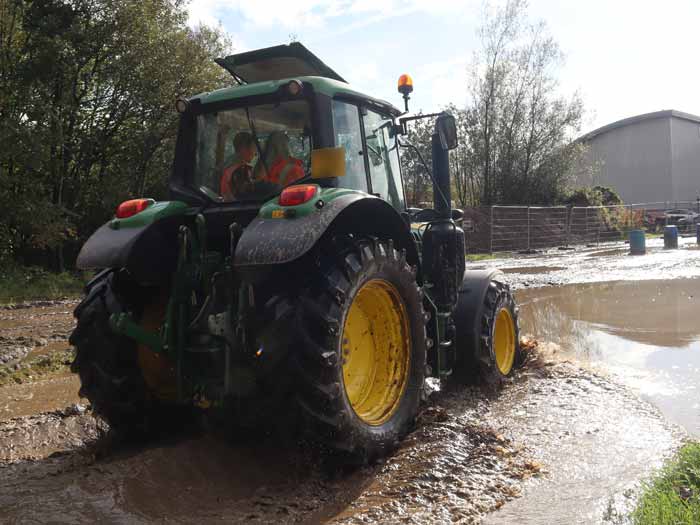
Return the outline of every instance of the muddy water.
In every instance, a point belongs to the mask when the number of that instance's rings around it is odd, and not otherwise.
[[[560,345],[562,354],[598,369],[605,370],[659,407],[670,420],[681,425],[693,436],[700,437],[700,279],[679,279],[670,281],[651,280],[634,282],[628,281],[573,285],[525,290],[518,291],[523,330]]]
[[[645,478],[676,449],[681,434],[663,422],[655,408],[629,393],[625,388],[601,378],[578,372],[561,376],[556,371],[547,383],[532,386],[526,391],[509,391],[503,397],[510,402],[499,406],[490,416],[493,422],[512,429],[517,438],[547,470],[546,474],[525,485],[520,498],[507,503],[498,511],[487,517],[484,522],[491,525],[530,525],[624,523],[624,518],[633,507],[638,480]]]
[[[77,394],[80,387],[79,381],[76,374],[64,373],[34,382],[8,386],[0,389],[0,421],[23,416],[28,416],[39,413],[61,409],[76,404],[85,403],[85,400],[81,400]]]
[[[179,431],[168,438],[131,448],[110,443],[90,414],[78,408],[0,422],[0,522],[125,523],[171,522],[176,523],[398,523],[477,523],[485,513],[498,509],[494,523],[536,523],[598,523],[609,508],[625,511],[624,492],[674,449],[680,437],[650,406],[606,380],[570,364],[547,360],[545,353],[541,361],[532,363],[499,395],[473,388],[436,392],[419,418],[418,427],[384,463],[348,472],[323,464],[315,451],[268,436],[233,443],[197,429]],[[529,503],[525,515],[516,511],[523,502]],[[529,493],[531,485],[546,490]]]

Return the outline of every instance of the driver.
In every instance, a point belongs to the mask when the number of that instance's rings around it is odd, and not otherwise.
[[[251,134],[247,132],[239,132],[234,136],[233,143],[235,154],[233,161],[229,166],[224,169],[220,182],[220,193],[225,201],[231,201],[235,199],[235,194],[241,191],[246,191],[253,182],[253,169],[252,162],[255,156],[256,150],[254,140]]]
[[[302,161],[291,156],[289,145],[289,140],[286,134],[280,131],[274,131],[269,135],[266,147],[264,163],[265,172],[258,175],[265,181],[284,187],[304,177],[304,170]]]

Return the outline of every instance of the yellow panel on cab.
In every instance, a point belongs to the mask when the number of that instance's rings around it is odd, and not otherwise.
[[[341,146],[333,148],[322,148],[316,149],[311,152],[311,174],[313,179],[319,179],[345,176],[345,148]]]

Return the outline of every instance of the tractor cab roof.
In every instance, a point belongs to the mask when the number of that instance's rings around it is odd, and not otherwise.
[[[271,94],[277,91],[291,80],[298,80],[312,85],[314,91],[333,98],[339,96],[353,99],[365,102],[393,116],[401,114],[400,110],[388,102],[369,96],[354,89],[338,74],[302,45],[297,42],[248,52],[217,59],[217,63],[229,72],[239,84],[234,86],[196,95],[191,99],[198,99],[199,103],[204,104],[233,102],[238,99]]]
[[[252,51],[233,55],[223,58],[216,59],[216,63],[228,71],[240,83],[252,83],[301,76],[318,76],[328,78],[342,82],[346,82],[342,77],[301,44],[295,42],[288,45],[281,45]]]

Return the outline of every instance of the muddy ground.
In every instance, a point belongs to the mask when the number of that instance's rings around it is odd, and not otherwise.
[[[77,396],[78,382],[67,372],[68,352],[67,336],[72,326],[71,301],[0,310],[0,356],[5,356],[0,368],[0,489],[0,523],[76,523],[225,522],[254,523],[476,523],[485,518],[492,523],[616,523],[629,506],[636,482],[676,449],[683,433],[665,422],[656,410],[613,382],[559,358],[556,346],[544,345],[532,351],[530,363],[498,396],[478,388],[434,393],[419,418],[418,425],[392,457],[382,463],[353,471],[341,471],[322,461],[313,450],[260,435],[235,444],[199,427],[184,429],[166,440],[129,447],[112,442],[106,425],[95,419]]]
[[[416,428],[392,456],[380,464],[342,472],[306,447],[261,435],[231,443],[203,424],[185,428],[164,440],[128,446],[113,441],[106,425],[93,417],[87,404],[77,396],[78,380],[67,371],[71,356],[67,338],[72,326],[73,301],[53,301],[0,309],[0,522],[117,523],[179,522],[301,523],[624,523],[639,482],[675,450],[684,437],[683,430],[665,421],[658,410],[602,371],[591,371],[556,344],[544,343],[532,350],[528,366],[498,394],[479,389],[435,391],[424,408]],[[647,257],[627,257],[624,244],[536,254],[527,257],[498,259],[469,265],[501,267],[516,290],[602,281],[661,279],[700,276],[700,251],[687,241],[679,251],[664,251],[652,241]]]

